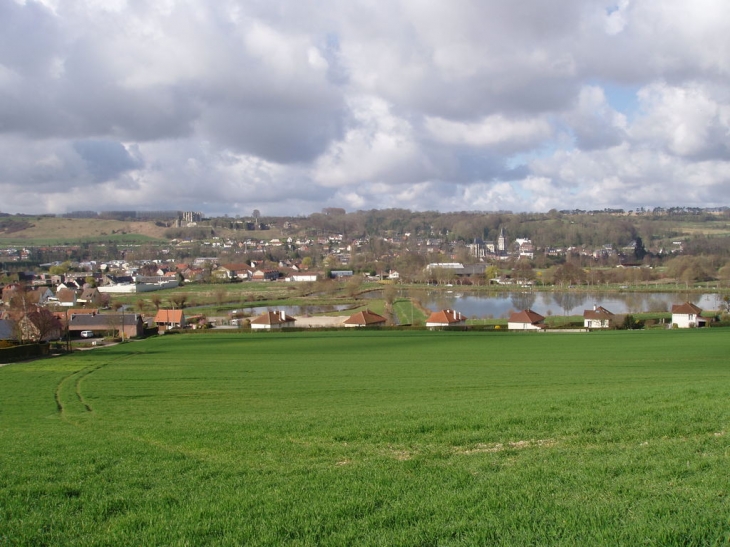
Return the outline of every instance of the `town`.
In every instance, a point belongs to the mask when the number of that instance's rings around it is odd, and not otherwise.
[[[274,308],[254,318],[244,312],[264,297],[260,287],[300,295],[339,293],[353,298],[359,293],[391,287],[458,287],[462,290],[619,290],[634,289],[727,291],[730,272],[725,237],[689,237],[680,230],[689,221],[715,231],[726,226],[728,209],[713,210],[568,211],[526,216],[506,212],[450,215],[386,211],[349,214],[332,208],[306,218],[262,219],[258,211],[249,219],[207,218],[200,212],[161,212],[144,214],[135,212],[77,213],[62,220],[111,218],[117,222],[146,222],[162,229],[162,236],[150,241],[125,243],[103,233],[88,242],[17,246],[0,243],[2,262],[2,314],[0,318],[0,340],[20,342],[109,337],[124,340],[178,328],[244,327],[255,329],[405,325],[390,304],[379,314],[354,300],[336,316],[296,318]],[[720,317],[715,309],[706,318],[693,302],[675,302],[667,326],[700,327]],[[457,309],[425,310],[419,323],[424,328],[464,327],[473,322]],[[589,329],[632,325],[606,308],[595,305],[584,311],[582,325],[571,326]],[[545,317],[527,307],[510,313],[504,326],[509,330],[546,330]],[[1,216],[4,237],[15,237],[34,225],[55,220],[49,217]],[[188,287],[208,287],[208,302],[194,302]],[[570,245],[569,238],[594,243],[601,236],[615,238],[612,243]],[[714,245],[715,256],[707,256],[707,245]],[[218,315],[209,307],[216,300]],[[265,296],[275,306],[277,297]]]

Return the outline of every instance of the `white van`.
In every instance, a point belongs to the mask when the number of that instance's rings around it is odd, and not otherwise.
[[[94,336],[94,332],[89,330],[83,330],[85,331],[81,331],[80,336],[83,338],[93,338]]]

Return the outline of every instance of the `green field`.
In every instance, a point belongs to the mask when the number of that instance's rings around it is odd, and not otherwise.
[[[727,545],[730,540],[730,345],[725,328],[685,331],[620,331],[584,334],[417,332],[338,332],[172,335],[62,357],[0,367],[0,545],[383,545],[433,546],[441,545]]]

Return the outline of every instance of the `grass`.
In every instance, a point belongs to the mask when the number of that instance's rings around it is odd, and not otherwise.
[[[162,243],[164,228],[155,226],[154,223],[141,221],[125,221],[94,219],[74,219],[50,217],[27,217],[31,226],[23,230],[6,234],[0,234],[0,242],[4,245],[54,245],[115,242],[120,244],[129,243]]]
[[[0,545],[659,545],[725,545],[730,538],[730,479],[727,474],[730,378],[724,329],[547,335],[518,333],[376,332],[225,334],[162,337],[54,359],[7,366],[0,370]]]
[[[4,246],[68,246],[86,244],[99,244],[114,243],[120,245],[129,245],[158,244],[165,243],[165,240],[155,238],[139,234],[114,234],[112,235],[107,235],[85,236],[76,238],[72,237],[40,238],[30,239],[12,238],[8,238],[0,240],[0,244]]]

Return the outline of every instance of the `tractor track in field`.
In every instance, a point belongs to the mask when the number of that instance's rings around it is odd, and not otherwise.
[[[93,408],[84,397],[81,390],[81,381],[93,373],[111,364],[115,364],[128,358],[139,355],[144,352],[133,352],[114,360],[81,368],[61,378],[54,391],[54,398],[59,416],[64,420],[70,422],[67,412],[68,401],[64,402],[62,392],[70,382],[73,382],[73,390],[76,400],[83,408],[85,413],[93,413]]]

